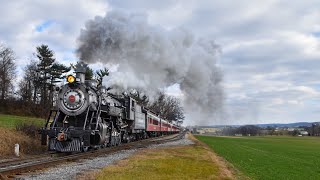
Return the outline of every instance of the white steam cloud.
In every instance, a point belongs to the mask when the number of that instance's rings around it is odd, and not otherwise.
[[[185,110],[191,118],[199,124],[214,124],[213,117],[222,110],[223,100],[223,93],[221,85],[222,77],[221,71],[217,66],[217,56],[219,53],[219,48],[212,40],[198,39],[191,33],[182,28],[178,28],[170,30],[148,24],[146,15],[140,14],[128,14],[120,12],[110,12],[104,17],[98,16],[87,22],[78,39],[79,47],[77,51],[78,55],[82,61],[89,63],[99,63],[114,65],[118,66],[117,72],[111,74],[111,79],[108,81],[109,85],[125,88],[140,88],[152,94],[160,89],[168,87],[174,84],[179,84],[184,98],[184,104]]]

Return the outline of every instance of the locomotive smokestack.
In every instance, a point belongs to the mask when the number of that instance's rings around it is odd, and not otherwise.
[[[76,78],[79,78],[81,83],[84,83],[85,81],[85,74],[81,72],[77,72],[76,74]]]
[[[76,77],[78,80],[79,78],[81,83],[85,83],[85,73],[87,69],[88,65],[86,63],[82,62],[78,62],[75,67]]]

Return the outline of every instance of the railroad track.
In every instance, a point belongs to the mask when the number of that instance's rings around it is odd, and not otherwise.
[[[0,162],[0,170],[1,170],[9,166],[11,166],[15,164],[19,164],[26,163],[33,160],[46,159],[53,158],[51,157],[57,155],[54,153],[45,153],[45,154],[30,156],[32,157],[22,158],[11,158],[13,159],[5,160]]]
[[[101,149],[96,150],[83,153],[78,153],[64,156],[60,157],[53,157],[43,156],[26,159],[18,160],[13,160],[0,163],[0,179],[12,179],[22,174],[23,173],[32,172],[53,166],[62,163],[76,161],[82,159],[94,158],[95,157],[116,152],[123,150],[138,148],[144,148],[154,144],[160,144],[166,142],[179,140],[185,136],[185,132],[183,132],[178,134],[167,136],[148,139],[122,144],[118,146]]]

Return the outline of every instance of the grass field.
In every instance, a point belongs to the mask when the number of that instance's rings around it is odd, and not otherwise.
[[[34,124],[40,127],[40,126],[44,125],[45,122],[44,119],[28,117],[19,116],[9,115],[0,114],[0,127],[13,128],[15,128],[17,124]]]
[[[253,179],[320,179],[320,137],[285,137],[281,136],[273,137],[221,137],[195,136],[201,141],[207,144],[219,155],[223,157],[246,175]]]

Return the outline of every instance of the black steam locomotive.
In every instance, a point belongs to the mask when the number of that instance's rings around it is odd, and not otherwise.
[[[95,80],[85,80],[85,75],[87,64],[80,62],[74,68],[76,75],[75,77],[71,75],[67,76],[67,83],[56,89],[56,93],[53,100],[54,105],[46,122],[45,127],[41,129],[41,140],[43,145],[48,145],[48,151],[65,152],[77,152],[86,151],[91,148],[98,148],[118,145],[123,142],[127,142],[147,138],[147,137],[178,132],[179,130],[178,126],[163,119],[136,103],[134,99],[125,95],[115,95],[107,92],[107,88],[103,86]]]

